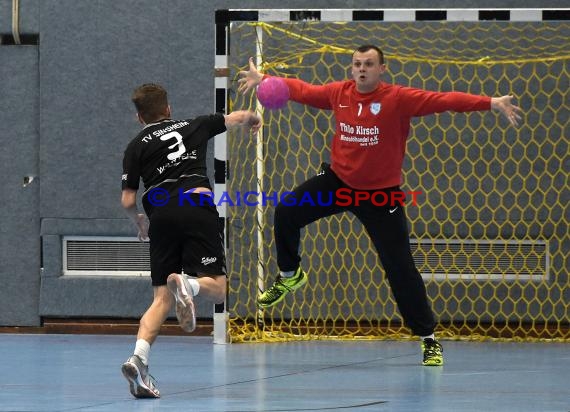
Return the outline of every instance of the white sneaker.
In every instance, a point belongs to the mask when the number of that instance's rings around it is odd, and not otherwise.
[[[122,373],[129,383],[129,388],[132,395],[137,398],[159,398],[160,394],[153,381],[154,379],[148,372],[148,368],[137,355],[133,355],[121,366]]]
[[[187,278],[184,275],[172,273],[167,279],[167,286],[169,290],[173,295],[176,301],[176,314],[180,327],[187,332],[193,332],[196,326],[195,309],[193,300],[192,289]]]

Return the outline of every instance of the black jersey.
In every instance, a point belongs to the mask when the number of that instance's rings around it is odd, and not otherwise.
[[[129,189],[138,190],[141,177],[145,188],[143,195],[143,206],[149,216],[152,209],[145,196],[148,191],[159,187],[168,191],[171,197],[177,197],[180,189],[185,190],[197,187],[205,187],[211,189],[211,185],[207,176],[206,157],[208,139],[226,131],[224,115],[220,114],[213,114],[186,120],[164,120],[160,122],[148,124],[128,145],[124,153],[123,164],[122,189]]]

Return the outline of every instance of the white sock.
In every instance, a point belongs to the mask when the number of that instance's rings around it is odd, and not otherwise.
[[[435,340],[435,334],[431,333],[433,334],[426,336],[422,336],[421,338],[422,340],[429,339]]]
[[[197,279],[192,278],[188,278],[189,283],[192,289],[192,292],[193,296],[199,295],[198,294],[200,289],[200,285]]]
[[[296,271],[280,271],[281,276],[287,278],[289,278],[293,277]]]
[[[139,357],[145,365],[148,365],[148,360],[150,352],[150,345],[146,340],[142,339],[138,339],[135,346],[134,355],[140,356]]]

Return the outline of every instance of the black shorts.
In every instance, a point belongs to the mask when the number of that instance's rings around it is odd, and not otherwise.
[[[150,218],[149,236],[150,240],[150,255],[152,286],[158,286],[165,285],[168,276],[172,273],[181,273],[182,269],[188,275],[225,275],[226,273],[223,239],[223,227],[215,205],[211,205],[204,201],[202,206],[193,206],[189,204],[180,205],[172,198],[169,204],[154,209]],[[199,199],[195,203],[199,205]],[[193,195],[200,199],[198,195]]]

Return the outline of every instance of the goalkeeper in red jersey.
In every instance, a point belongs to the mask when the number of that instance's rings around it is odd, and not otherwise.
[[[512,103],[513,96],[488,97],[456,92],[435,92],[385,83],[380,79],[386,71],[382,50],[372,45],[363,45],[353,53],[351,71],[352,79],[319,85],[314,85],[292,78],[284,78],[289,88],[290,100],[317,108],[334,111],[335,129],[331,145],[331,165],[324,164],[320,172],[297,187],[275,209],[274,230],[279,272],[273,285],[258,296],[258,306],[268,307],[280,302],[288,293],[299,288],[307,282],[308,275],[300,266],[299,246],[301,228],[321,218],[344,212],[352,212],[363,224],[378,254],[404,322],[421,339],[423,352],[423,366],[443,366],[442,348],[434,334],[436,323],[428,300],[425,286],[413,259],[409,242],[409,234],[403,202],[386,201],[378,203],[378,199],[399,199],[403,160],[412,118],[448,111],[462,112],[496,110],[503,114],[514,127],[521,121],[521,109]],[[260,73],[250,58],[248,70],[240,71],[239,92],[244,93],[256,87],[266,75]],[[327,204],[300,201],[304,195],[316,199],[323,193],[333,193],[338,197]],[[354,194],[353,202],[346,201],[346,193]],[[342,200],[338,195],[343,192]]]

